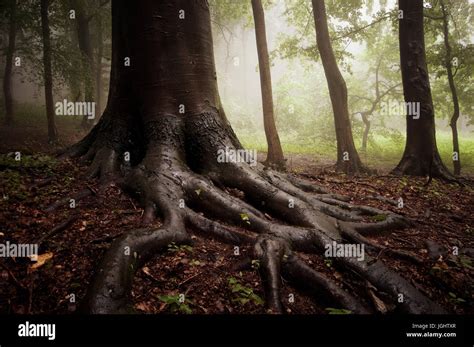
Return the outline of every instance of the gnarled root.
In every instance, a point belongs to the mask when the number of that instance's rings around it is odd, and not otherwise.
[[[87,311],[95,313],[130,312],[129,295],[134,273],[141,265],[169,244],[191,242],[187,228],[234,245],[253,244],[254,256],[258,262],[268,310],[272,313],[283,313],[285,309],[281,299],[281,277],[314,293],[320,294],[353,313],[371,313],[373,309],[356,298],[332,280],[310,268],[294,252],[305,252],[323,255],[328,246],[334,243],[345,245],[349,242],[365,246],[376,255],[381,252],[415,261],[416,256],[380,246],[365,236],[408,226],[410,222],[400,215],[365,206],[355,206],[348,203],[348,199],[339,195],[332,195],[322,188],[295,177],[285,175],[259,166],[255,169],[246,163],[217,163],[216,154],[221,147],[238,148],[238,143],[226,124],[210,111],[183,119],[175,116],[163,116],[162,120],[148,125],[147,136],[149,140],[144,158],[128,172],[121,172],[123,189],[138,197],[145,209],[144,224],[149,225],[158,214],[164,224],[158,229],[132,230],[113,242],[103,259],[89,289],[84,305]],[[441,313],[442,309],[380,260],[369,255],[333,257],[336,266],[355,272],[385,294],[398,310],[413,313]],[[98,158],[100,165],[93,164],[93,173],[113,172],[119,155],[96,151],[94,159]],[[385,215],[384,221],[368,223],[362,220],[373,215]],[[240,191],[239,197],[227,193],[229,188]],[[246,228],[247,232],[240,232],[237,228]]]

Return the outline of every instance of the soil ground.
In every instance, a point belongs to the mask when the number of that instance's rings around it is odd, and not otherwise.
[[[138,228],[143,211],[140,205],[114,186],[99,195],[97,181],[83,179],[87,165],[78,161],[57,161],[51,156],[57,148],[45,143],[46,133],[36,128],[10,128],[0,127],[0,242],[35,243],[61,223],[69,222],[66,228],[47,237],[40,243],[40,261],[36,264],[25,258],[0,258],[0,313],[70,313],[77,310],[99,261],[113,239],[134,228]],[[425,187],[426,179],[420,178],[390,176],[381,169],[379,175],[350,177],[333,172],[329,167],[330,159],[322,160],[306,155],[292,155],[290,171],[325,187],[331,191],[349,196],[352,202],[395,211],[417,221],[413,227],[372,238],[376,242],[394,248],[411,251],[424,260],[419,266],[384,254],[373,254],[387,263],[425,294],[453,313],[473,313],[474,194],[473,185],[448,184],[435,180]],[[191,230],[194,242],[192,246],[169,245],[167,251],[155,257],[136,273],[132,293],[135,309],[147,313],[188,313],[205,314],[228,313],[265,313],[262,287],[256,267],[244,269],[241,265],[251,258],[251,250],[242,246],[239,250]],[[342,287],[358,295],[364,301],[381,311],[391,308],[383,293],[379,292],[356,275],[342,270],[321,255],[300,254],[312,267],[332,278]],[[307,293],[284,281],[283,300],[287,313],[298,314],[327,313],[331,314],[346,313],[317,293]],[[69,196],[87,187],[95,193],[71,208],[66,205],[49,214],[43,209],[55,201]],[[59,124],[64,146],[78,141],[86,131]],[[372,198],[375,194],[393,200],[404,199],[404,208]],[[20,151],[23,157],[19,163],[15,161],[13,152]],[[180,294],[184,294],[184,303],[180,302]]]

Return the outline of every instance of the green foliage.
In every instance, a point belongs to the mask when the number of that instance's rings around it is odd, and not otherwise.
[[[27,196],[27,190],[23,182],[21,174],[17,171],[8,169],[0,172],[0,186],[3,192],[0,196],[0,203],[6,203],[8,204],[10,200],[15,199],[20,200],[24,200]]]
[[[462,115],[468,118],[468,124],[474,125],[474,113],[472,96],[474,92],[474,44],[470,38],[474,29],[474,24],[472,20],[474,13],[474,4],[467,0],[444,0],[447,12],[449,34],[448,38],[451,49],[454,79]],[[449,119],[453,111],[453,105],[451,93],[447,77],[446,60],[446,50],[443,31],[443,17],[440,0],[435,0],[432,5],[432,9],[426,10],[425,25],[425,35],[427,60],[432,77],[431,81],[436,114],[439,118]]]
[[[28,155],[22,154],[19,161],[15,160],[15,153],[9,153],[0,155],[0,203],[7,203],[12,200],[24,200],[28,195],[28,188],[25,183],[23,172],[28,171],[28,172],[47,173],[51,173],[57,164],[57,160],[49,156],[40,154],[36,155]]]
[[[449,296],[449,300],[453,302],[458,304],[462,304],[466,302],[467,301],[459,297],[454,293],[453,292],[449,292],[448,294]]]
[[[331,42],[336,58],[343,69],[351,72],[351,66],[348,62],[353,56],[346,48],[351,41],[360,41],[368,38],[364,28],[369,27],[374,23],[378,23],[383,22],[394,17],[394,10],[386,10],[383,2],[380,11],[373,13],[371,7],[373,1],[353,0],[343,1],[333,0],[325,1],[328,25],[331,38]],[[279,36],[279,46],[273,55],[283,58],[300,58],[315,61],[319,60],[319,54],[316,45],[313,11],[311,2],[303,0],[286,1],[284,15],[286,16],[288,25],[291,26],[295,33],[293,34],[284,33]]]
[[[367,151],[365,154],[361,154],[361,159],[373,168],[390,170],[397,165],[403,153],[405,142],[405,136],[397,131],[385,133],[381,130],[372,135],[372,140],[369,140]],[[336,154],[335,143],[329,143],[322,141],[313,142],[300,136],[283,133],[280,137],[284,153],[285,153],[291,164],[291,157],[301,154],[311,155],[315,157],[330,161],[336,159]],[[460,145],[462,157],[463,172],[472,174],[474,171],[474,138],[463,132],[460,136]],[[445,163],[450,163],[452,159],[452,141],[450,132],[438,130],[436,134],[438,149],[441,157]],[[249,136],[243,133],[237,133],[244,147],[255,149],[264,153],[267,150],[265,137],[263,131],[257,135]],[[356,139],[356,145],[360,147],[360,137]]]
[[[192,310],[188,303],[192,304],[193,303],[189,300],[184,301],[186,302],[181,302],[180,298],[181,299],[179,294],[175,295],[167,295],[157,296],[157,298],[166,304],[170,312],[173,313],[179,312],[187,314],[192,314]]]
[[[21,155],[21,160],[15,160],[15,153],[10,153],[5,155],[0,155],[0,168],[15,169],[40,169],[44,171],[51,171],[57,164],[57,160],[54,158],[47,155],[40,154],[30,155]]]
[[[189,266],[200,266],[201,264],[202,263],[198,260],[194,259],[192,259],[189,264],[191,265]]]
[[[371,217],[372,220],[378,222],[385,221],[387,219],[387,215],[383,214],[377,214],[379,215],[375,215]]]
[[[350,310],[344,309],[332,308],[328,307],[330,308],[326,308],[324,309],[329,312],[327,313],[331,315],[352,314],[352,311]]]
[[[242,21],[246,22],[250,24],[252,20],[252,10],[250,1],[219,0],[210,0],[209,2],[212,16],[215,24],[220,25],[224,25],[224,23],[232,25],[238,23]]]
[[[332,259],[325,258],[324,261],[324,263],[327,267],[331,267],[333,262],[332,263]]]
[[[260,266],[260,261],[256,259],[254,259],[251,261],[251,265],[254,270],[258,270]]]
[[[68,1],[50,1],[48,14],[50,31],[52,70],[54,82],[53,86],[56,93],[62,92],[64,87],[68,87],[72,99],[77,98],[80,94],[84,77],[91,78],[86,72],[87,68],[83,62],[83,57],[79,52],[77,36],[76,19],[70,19],[70,12],[78,2]],[[43,45],[40,12],[40,1],[30,0],[18,1],[17,18],[17,25],[18,29],[17,36],[16,54],[22,57],[22,69],[15,70],[20,74],[23,81],[27,81],[43,87]],[[91,0],[84,0],[84,6],[89,20],[91,40],[94,49],[97,49],[97,23],[101,23],[102,38],[104,50],[103,55],[110,56],[111,44],[110,39],[111,35],[110,4]]]
[[[187,252],[192,253],[193,251],[193,247],[183,244],[185,245],[178,245],[174,242],[171,242],[168,246],[168,251],[173,252]]]
[[[244,213],[241,213],[240,216],[241,220],[250,225],[250,220],[248,215]]]
[[[253,289],[246,287],[239,283],[237,279],[231,276],[228,280],[229,287],[234,295],[232,301],[240,303],[244,305],[248,303],[248,302],[252,302],[257,305],[263,305],[264,303],[263,299],[253,292]]]

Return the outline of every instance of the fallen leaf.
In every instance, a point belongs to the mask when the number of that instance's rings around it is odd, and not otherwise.
[[[368,291],[377,310],[379,312],[383,314],[387,313],[388,311],[388,310],[385,304],[380,298],[375,295],[372,290],[369,289]]]
[[[48,252],[37,256],[37,260],[36,263],[32,264],[30,267],[31,270],[34,270],[44,265],[46,261],[47,261],[54,257],[52,256],[54,255],[52,252]]]
[[[82,224],[80,228],[79,226],[79,231],[84,231],[86,229],[87,225],[87,221],[82,221],[81,225]]]
[[[150,307],[146,302],[142,302],[135,305],[135,306],[138,310],[142,311],[147,312],[151,311]]]

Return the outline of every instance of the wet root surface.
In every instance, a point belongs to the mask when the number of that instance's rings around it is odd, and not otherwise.
[[[5,221],[0,240],[30,243],[41,238],[73,215],[78,215],[66,228],[50,235],[40,246],[40,254],[47,260],[34,270],[27,259],[1,259],[0,310],[5,313],[64,313],[76,311],[78,307],[70,303],[69,296],[74,293],[77,303],[82,301],[100,260],[112,242],[129,230],[142,228],[144,209],[135,201],[114,184],[101,192],[98,182],[84,180],[85,166],[69,161],[52,165],[50,174],[46,177],[43,169],[11,167],[2,172],[2,193],[8,195],[8,200],[3,199],[0,210],[0,219]],[[403,214],[415,220],[416,224],[404,229],[368,236],[373,242],[391,249],[407,250],[423,260],[418,264],[389,255],[386,251],[376,252],[377,257],[397,272],[422,293],[451,312],[462,313],[472,312],[472,284],[472,215],[469,210],[473,197],[472,190],[435,181],[425,188],[422,180],[392,177],[370,177],[348,178],[343,176],[308,173],[299,176],[326,188],[331,192],[347,195],[350,203],[366,205]],[[269,311],[264,303],[265,291],[261,278],[262,260],[256,259],[253,245],[239,245],[239,255],[235,254],[235,246],[190,227],[185,227],[192,241],[189,245],[168,244],[138,270],[132,284],[131,303],[136,311],[154,313],[264,313]],[[362,304],[374,311],[395,311],[386,293],[375,288],[363,278],[319,254],[295,253],[310,268],[325,276],[346,292],[356,293]],[[324,296],[323,290],[315,291],[284,279],[279,290],[284,313],[347,313],[343,308]],[[81,192],[85,186],[93,192],[79,201],[74,209],[65,204],[49,214],[43,208],[73,193]],[[254,237],[242,220],[242,226],[227,226],[243,235]],[[401,210],[380,197],[395,201],[402,196],[406,206]],[[147,227],[158,228],[162,227],[160,219],[156,219]],[[454,246],[459,250],[458,256],[451,253]],[[184,303],[179,300],[183,293],[185,298]]]

